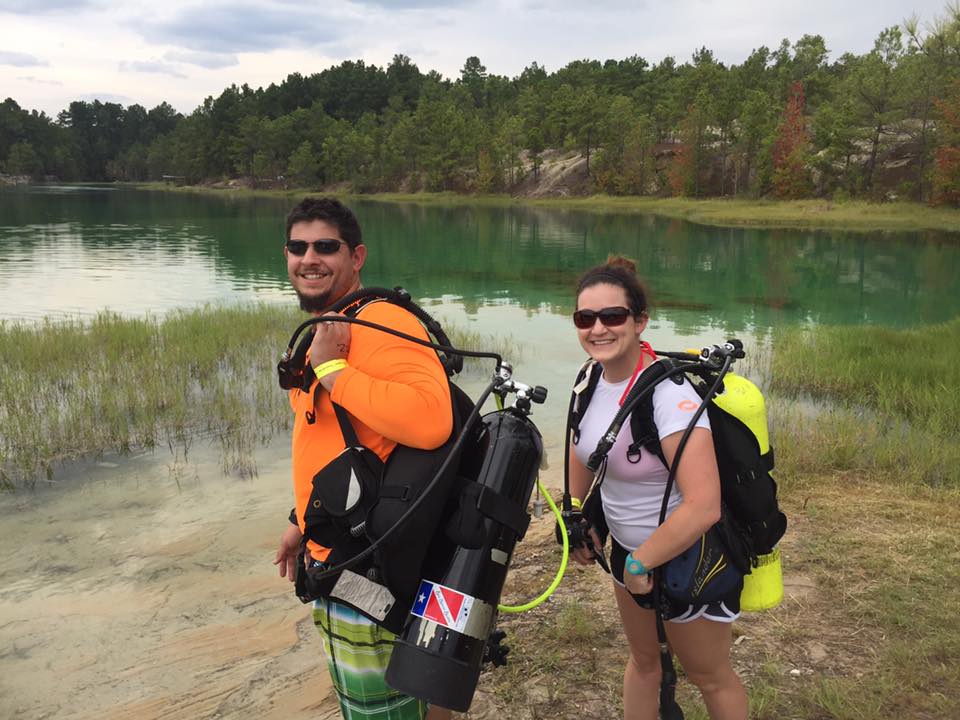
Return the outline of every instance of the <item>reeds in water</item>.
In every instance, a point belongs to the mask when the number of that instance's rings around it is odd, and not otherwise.
[[[947,323],[909,330],[868,327],[821,327],[782,331],[776,335],[770,376],[780,440],[777,460],[800,469],[815,472],[862,468],[900,482],[960,487],[960,422],[957,418],[960,399],[960,366],[955,359],[960,351],[960,318]]]
[[[86,321],[48,321],[40,324],[0,323],[0,487],[10,488],[52,478],[56,467],[64,462],[111,451],[121,453],[167,445],[172,455],[185,459],[193,440],[203,438],[219,443],[223,472],[243,476],[256,475],[255,448],[290,426],[290,409],[285,395],[277,386],[275,365],[294,328],[307,317],[292,306],[246,305],[175,311],[163,317],[125,318],[106,312]],[[480,335],[450,328],[451,341],[458,347],[477,350],[481,344],[498,345],[516,355],[516,349]],[[480,360],[469,364],[478,371]]]

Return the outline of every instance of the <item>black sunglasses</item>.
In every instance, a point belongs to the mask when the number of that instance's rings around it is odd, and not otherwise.
[[[607,307],[598,311],[590,310],[578,310],[573,313],[573,320],[576,327],[580,329],[592,329],[598,317],[603,326],[611,327],[623,325],[632,314],[628,308],[620,306]]]
[[[331,255],[337,253],[341,244],[349,244],[345,241],[340,239],[319,239],[311,242],[300,240],[287,240],[285,244],[288,252],[296,256],[305,256],[308,246],[312,245],[314,252],[321,255]]]

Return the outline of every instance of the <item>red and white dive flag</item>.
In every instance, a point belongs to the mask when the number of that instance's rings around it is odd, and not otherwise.
[[[422,580],[411,613],[462,633],[475,598],[439,584]]]

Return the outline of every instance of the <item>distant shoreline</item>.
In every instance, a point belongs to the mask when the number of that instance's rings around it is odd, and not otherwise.
[[[181,192],[236,197],[262,197],[297,198],[307,194],[328,194],[355,200],[440,205],[526,206],[604,212],[646,213],[720,227],[746,227],[772,229],[820,229],[866,231],[937,231],[960,233],[960,210],[930,207],[924,204],[906,201],[875,203],[860,201],[799,200],[792,201],[734,199],[702,199],[596,195],[583,197],[518,197],[507,195],[468,195],[452,193],[386,193],[358,194],[311,188],[267,189],[197,185],[174,186],[161,183],[126,183],[127,187],[156,191]]]

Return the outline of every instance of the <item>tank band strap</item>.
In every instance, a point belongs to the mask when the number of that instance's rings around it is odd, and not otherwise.
[[[518,540],[522,539],[529,525],[530,517],[526,512],[526,508],[521,506],[513,500],[491,489],[487,486],[482,486],[477,501],[477,508],[481,513],[514,531],[517,535]]]

